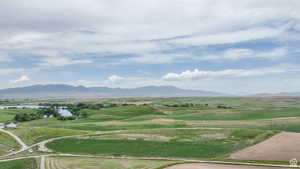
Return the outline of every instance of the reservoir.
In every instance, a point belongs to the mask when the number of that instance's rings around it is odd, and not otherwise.
[[[32,105],[18,105],[14,106],[0,106],[0,109],[37,109],[48,108],[48,106],[44,106]],[[60,115],[64,117],[68,117],[72,116],[72,113],[65,107],[59,107],[58,106],[57,111]]]

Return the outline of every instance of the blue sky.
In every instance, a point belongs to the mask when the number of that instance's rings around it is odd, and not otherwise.
[[[173,85],[181,88],[205,90],[238,94],[244,94],[266,92],[299,92],[300,80],[300,48],[300,0],[226,0],[222,1],[214,0],[103,0],[35,0],[21,2],[17,0],[2,0],[0,4],[0,78],[0,88],[17,87],[38,84],[62,84],[131,88],[149,85]]]

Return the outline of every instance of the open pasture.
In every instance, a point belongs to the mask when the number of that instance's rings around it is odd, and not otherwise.
[[[148,160],[140,160],[118,159],[110,159],[96,158],[74,157],[47,157],[46,160],[46,169],[97,169],[101,168],[102,169],[155,169],[175,163],[174,161],[170,161]]]
[[[19,149],[20,147],[16,141],[9,135],[0,131],[0,155],[10,154],[8,153],[11,152],[11,151]]]
[[[202,158],[222,157],[228,155],[233,152],[254,144],[272,136],[277,132],[259,130],[239,129],[159,129],[153,130],[139,130],[127,132],[121,132],[91,137],[75,138],[70,138],[53,141],[47,144],[48,148],[58,152],[64,153],[85,154],[125,156],[152,157],[169,157]]]
[[[37,163],[36,159],[23,159],[21,160],[17,160],[5,162],[1,162],[0,165],[0,169],[38,169]]]
[[[242,151],[246,148],[257,144],[283,131],[290,132],[300,132],[300,104],[299,99],[268,99],[238,98],[134,98],[130,99],[109,99],[100,101],[108,105],[111,103],[122,103],[121,105],[107,106],[99,108],[95,105],[81,109],[79,112],[87,115],[85,118],[63,121],[53,118],[42,119],[19,123],[17,129],[9,129],[17,135],[29,145],[51,138],[74,135],[89,134],[93,134],[93,136],[78,137],[56,140],[47,144],[48,147],[58,153],[90,154],[95,155],[147,157],[187,158],[208,159],[214,158],[225,159],[230,158],[232,153]],[[136,102],[138,101],[146,104],[122,104],[128,102]],[[95,104],[100,102],[95,100],[85,104]],[[12,112],[5,112],[1,115],[11,115]],[[31,110],[21,109],[20,112]]]
[[[14,116],[17,114],[22,113],[33,113],[37,111],[36,109],[0,109],[0,123],[13,121],[14,120]]]

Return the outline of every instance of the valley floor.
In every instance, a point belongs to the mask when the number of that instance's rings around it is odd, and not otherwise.
[[[108,106],[99,108],[98,103],[88,103],[80,108],[79,113],[86,114],[86,117],[68,121],[63,121],[53,118],[36,120],[19,123],[18,128],[9,128],[1,132],[6,134],[0,137],[3,141],[0,145],[0,169],[11,166],[15,169],[58,169],[62,168],[75,169],[79,168],[84,169],[102,168],[107,169],[165,169],[196,169],[200,168],[215,169],[240,168],[250,169],[254,168],[261,169],[273,167],[289,167],[289,160],[293,158],[300,159],[300,134],[300,106],[299,101],[278,102],[273,100],[251,100],[235,98],[144,98],[136,101],[146,103],[146,105],[133,105],[127,104],[135,101],[128,99],[112,99],[100,104],[108,104]],[[0,115],[9,119],[15,114],[21,113],[21,109],[16,112],[12,110],[0,111]],[[110,102],[117,103],[127,103],[121,105],[110,105]],[[27,166],[21,164],[29,161],[31,165]],[[31,110],[24,109],[25,114]],[[28,152],[31,148],[35,152]],[[264,164],[259,167],[255,164]],[[14,148],[13,152],[7,151]]]

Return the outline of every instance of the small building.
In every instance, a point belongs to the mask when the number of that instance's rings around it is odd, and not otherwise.
[[[4,128],[17,128],[17,124],[13,122],[9,122],[11,123],[5,123]]]

